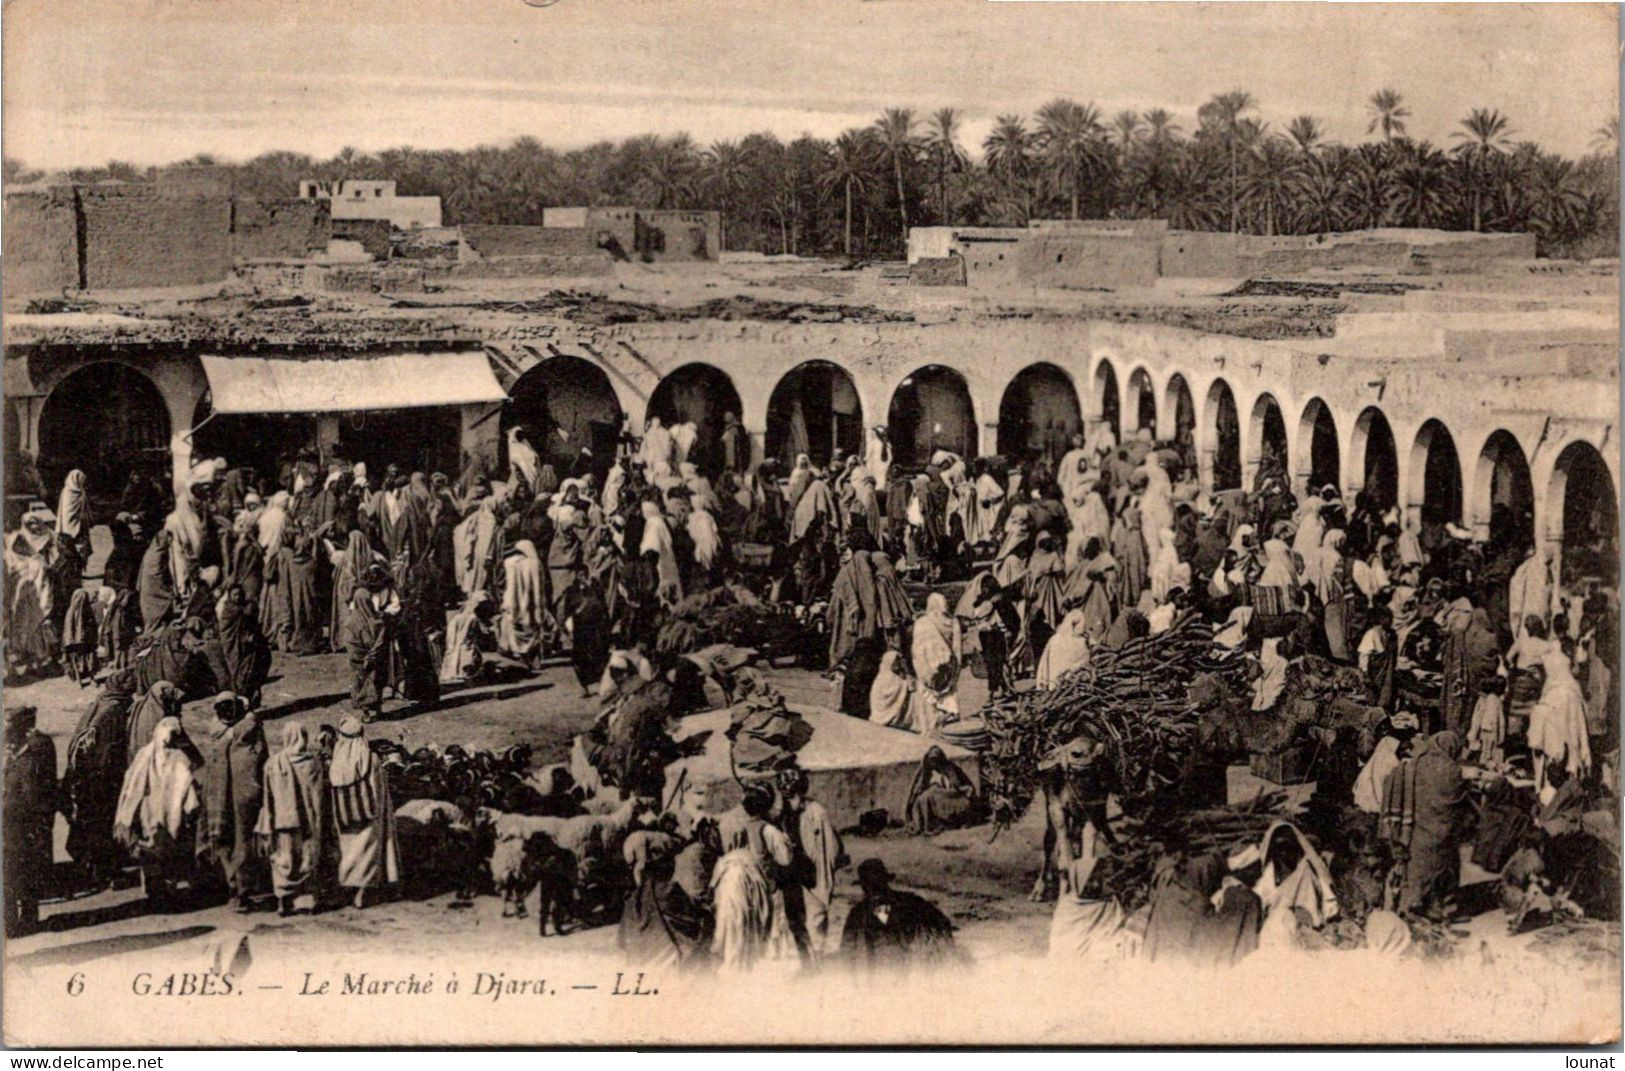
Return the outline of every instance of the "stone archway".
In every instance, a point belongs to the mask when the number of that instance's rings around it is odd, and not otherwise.
[[[778,459],[787,470],[798,454],[806,453],[815,464],[825,465],[836,448],[850,455],[862,452],[865,440],[862,406],[855,382],[846,370],[827,360],[812,360],[794,367],[777,382],[768,402],[765,433],[765,454]]]
[[[697,362],[681,366],[664,376],[649,397],[647,417],[658,417],[667,428],[690,422],[696,427],[695,440],[687,458],[709,476],[717,475],[723,467],[722,435],[725,425],[725,414],[731,412],[742,420],[743,408],[739,394],[727,373],[712,365]]]
[[[1122,436],[1121,400],[1116,371],[1110,360],[1103,359],[1097,365],[1093,379],[1094,419],[1110,429],[1115,440],[1121,442]]]
[[[88,492],[94,502],[112,500],[121,493],[132,467],[139,465],[152,473],[171,468],[171,421],[168,405],[156,384],[144,373],[123,363],[104,361],[86,365],[68,374],[53,388],[45,400],[39,418],[37,467],[47,495],[54,496],[68,472],[77,467],[86,473]]]
[[[1313,398],[1307,404],[1300,418],[1296,440],[1297,448],[1297,461],[1294,468],[1294,474],[1305,489],[1317,489],[1330,485],[1341,489],[1341,453],[1335,421],[1329,407],[1319,398]]]
[[[1202,465],[1210,493],[1241,488],[1243,479],[1239,417],[1233,391],[1223,379],[1216,379],[1208,390],[1203,415]]]
[[[1460,524],[1463,516],[1463,479],[1458,453],[1452,436],[1444,424],[1436,419],[1430,419],[1421,426],[1411,449],[1408,464],[1407,516],[1410,521],[1419,526],[1441,525],[1447,523]]]
[[[1546,544],[1552,548],[1557,581],[1570,589],[1589,579],[1609,588],[1617,584],[1619,552],[1618,535],[1618,497],[1613,478],[1601,453],[1590,442],[1579,440],[1569,443],[1558,456],[1547,487],[1543,513]]]
[[[1134,429],[1151,429],[1154,436],[1157,432],[1158,407],[1154,388],[1149,373],[1142,366],[1130,372],[1127,390],[1130,416]]]
[[[1255,400],[1249,421],[1247,457],[1254,473],[1249,483],[1257,491],[1260,478],[1267,472],[1277,472],[1286,478],[1289,473],[1289,455],[1287,431],[1279,402],[1270,393],[1263,393]]]
[[[191,441],[193,458],[224,458],[231,468],[244,467],[252,469],[255,477],[267,477],[275,482],[284,462],[293,460],[301,450],[318,442],[317,420],[309,414],[283,413],[213,413],[211,394],[205,393],[193,412]]]
[[[501,440],[498,450],[499,469],[507,466],[507,436],[511,428],[520,427],[545,464],[552,464],[561,479],[572,471],[584,448],[591,451],[593,473],[600,478],[614,462],[625,417],[607,373],[597,364],[577,355],[558,354],[539,361],[524,372],[509,390],[509,400],[501,415]]]
[[[1070,376],[1055,364],[1041,362],[1029,366],[1016,375],[1004,392],[999,407],[996,451],[1014,462],[1041,457],[1056,461],[1067,451],[1072,437],[1082,431],[1083,419],[1077,393]]]
[[[1529,545],[1535,536],[1535,501],[1530,469],[1521,445],[1513,434],[1499,428],[1487,438],[1475,465],[1472,496],[1472,517],[1475,530],[1487,537],[1496,549],[1521,548]]]
[[[937,449],[945,449],[968,459],[977,454],[977,431],[971,394],[965,378],[955,370],[939,365],[928,365],[917,369],[899,382],[887,411],[895,460],[902,465],[923,465]]]
[[[1399,499],[1399,472],[1397,448],[1391,427],[1385,415],[1376,406],[1367,406],[1356,419],[1351,441],[1350,456],[1360,475],[1358,490],[1363,491],[1374,509],[1380,512],[1396,505]]]

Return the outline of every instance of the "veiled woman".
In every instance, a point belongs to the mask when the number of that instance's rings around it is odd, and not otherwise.
[[[908,831],[915,835],[929,835],[945,830],[974,824],[983,817],[985,810],[970,777],[948,760],[940,746],[932,745],[922,758],[909,792],[905,807],[905,820]]]
[[[1056,627],[1065,615],[1064,607],[1067,572],[1053,533],[1041,531],[1035,539],[1032,553],[1028,560],[1021,591],[1025,609],[1023,619],[1026,647],[1036,658],[1041,657]]]
[[[1141,522],[1137,499],[1131,496],[1125,499],[1111,536],[1111,553],[1118,567],[1118,605],[1125,607],[1136,606],[1147,584],[1148,572],[1146,541],[1141,530]]]
[[[231,903],[237,912],[249,911],[248,898],[260,889],[263,878],[263,860],[255,833],[263,800],[263,772],[267,759],[267,745],[262,727],[241,696],[225,692],[214,701],[214,715],[201,741],[205,759],[202,776],[205,823],[199,843],[200,854],[207,855],[220,868],[231,894]]]
[[[158,722],[149,740],[135,752],[123,781],[113,824],[114,840],[126,847],[145,872],[149,898],[160,904],[167,902],[171,886],[190,870],[195,848],[195,822],[202,805],[194,775],[196,754],[176,717],[166,717]]]
[[[342,550],[334,549],[332,544],[326,544],[333,569],[332,602],[329,626],[331,635],[337,643],[343,635],[343,623],[360,578],[371,564],[385,561],[374,549],[364,530],[357,528],[349,532],[345,546]]]
[[[917,682],[914,719],[917,730],[924,735],[934,735],[940,726],[957,720],[959,716],[957,688],[961,664],[960,658],[962,642],[961,627],[949,611],[945,597],[935,592],[929,596],[925,610],[914,624],[911,648],[911,659]]]
[[[1119,570],[1117,561],[1103,546],[1099,539],[1092,538],[1085,545],[1076,563],[1069,571],[1064,592],[1064,605],[1071,605],[1082,611],[1084,622],[1084,635],[1093,643],[1097,643],[1113,623],[1115,596],[1120,586],[1118,582]]]
[[[342,888],[354,890],[354,907],[365,908],[372,889],[400,882],[398,845],[394,820],[394,809],[384,768],[363,737],[363,725],[351,715],[341,720],[329,770],[333,821],[337,831],[340,857],[337,880]]]
[[[546,582],[538,553],[531,541],[520,539],[504,561],[505,583],[497,632],[499,650],[511,657],[529,663],[539,657],[549,618]]]
[[[132,764],[135,754],[149,742],[159,722],[167,718],[178,718],[183,701],[182,694],[176,685],[166,680],[160,680],[152,685],[132,706],[129,713],[126,745]]]
[[[320,887],[323,846],[329,835],[329,785],[326,771],[304,725],[293,721],[283,726],[280,749],[265,764],[264,795],[257,832],[269,839],[272,889],[277,898],[280,916],[290,916],[296,907],[313,908],[322,891]]]
[[[71,858],[82,868],[92,887],[98,888],[116,873],[120,860],[119,848],[113,839],[113,824],[128,757],[129,713],[134,701],[134,679],[130,670],[113,671],[69,738],[61,787],[64,814],[69,825],[66,847]]]

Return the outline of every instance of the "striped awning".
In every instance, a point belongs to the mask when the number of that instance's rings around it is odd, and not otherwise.
[[[305,358],[269,358],[254,356],[202,356],[201,361],[210,386],[212,410],[216,413],[300,413],[386,410],[499,402],[507,398],[482,350],[435,353],[368,354]]]

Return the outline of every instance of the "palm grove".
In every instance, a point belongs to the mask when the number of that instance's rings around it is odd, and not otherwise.
[[[1277,130],[1259,118],[1257,101],[1244,90],[1222,93],[1200,106],[1190,127],[1164,108],[1105,115],[1092,104],[1057,98],[1030,115],[1000,115],[974,156],[963,135],[964,115],[952,107],[928,113],[889,107],[872,123],[827,140],[804,135],[788,142],[765,132],[702,147],[686,134],[646,135],[560,152],[531,137],[462,151],[399,148],[368,155],[348,148],[327,160],[274,151],[232,167],[239,194],[268,198],[287,197],[300,179],[394,178],[401,194],[441,196],[447,222],[540,224],[544,205],[601,204],[717,209],[722,213],[725,249],[892,258],[902,252],[910,225],[1022,225],[1034,218],[1166,218],[1172,228],[1262,234],[1307,234],[1385,226],[1535,232],[1544,255],[1585,257],[1618,255],[1618,118],[1597,129],[1590,154],[1573,161],[1518,138],[1509,117],[1493,107],[1471,109],[1443,146],[1407,136],[1411,111],[1401,93],[1382,88],[1368,99],[1368,139],[1352,146],[1328,141],[1321,121],[1303,114]],[[145,178],[137,168],[117,163],[69,174],[75,181]],[[35,178],[20,161],[6,160],[6,182]],[[191,163],[219,163],[202,155]]]

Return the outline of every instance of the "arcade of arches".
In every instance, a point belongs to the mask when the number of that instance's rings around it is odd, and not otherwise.
[[[1161,440],[1201,447],[1202,468],[1211,491],[1244,486],[1266,457],[1286,463],[1296,487],[1329,485],[1364,491],[1377,506],[1400,505],[1414,523],[1466,525],[1493,539],[1552,546],[1562,575],[1612,580],[1615,566],[1617,491],[1610,467],[1595,444],[1572,440],[1543,465],[1539,487],[1519,438],[1503,428],[1488,436],[1475,456],[1462,456],[1462,442],[1443,421],[1428,419],[1408,438],[1403,456],[1387,414],[1368,405],[1349,426],[1347,488],[1338,420],[1322,398],[1310,398],[1294,421],[1268,392],[1248,400],[1246,427],[1229,383],[1213,380],[1198,412],[1188,379],[1175,372],[1158,388],[1144,367],[1133,368],[1118,395],[1118,369],[1099,361],[1090,379],[1091,420],[1066,369],[1043,361],[1024,367],[998,394],[995,443],[981,440],[971,388],[960,373],[942,364],[919,367],[896,384],[886,414],[898,464],[921,465],[938,449],[1029,458],[1056,453],[1072,435],[1101,421],[1132,431],[1150,427]],[[70,467],[85,469],[93,499],[117,496],[134,458],[162,465],[174,447],[167,396],[150,376],[123,362],[100,361],[78,366],[32,403],[7,408],[8,459],[30,442],[44,487],[58,487]],[[568,467],[586,445],[600,466],[608,463],[626,421],[626,408],[600,362],[557,354],[534,365],[514,382],[499,421],[501,434],[523,425],[540,452],[557,467]],[[852,374],[832,361],[816,359],[794,366],[773,385],[759,429],[765,455],[789,461],[802,452],[822,461],[834,450],[860,454],[866,441],[862,393]],[[468,435],[454,408],[334,415],[339,452],[380,467],[392,461],[419,470],[458,471],[459,437]],[[725,413],[744,419],[744,405],[727,372],[707,364],[691,362],[663,377],[648,398],[647,413],[669,423],[692,421],[699,429],[694,459],[713,472],[719,467]],[[222,456],[271,470],[296,446],[310,441],[314,418],[307,415],[213,415],[206,393],[192,414],[193,456]]]

